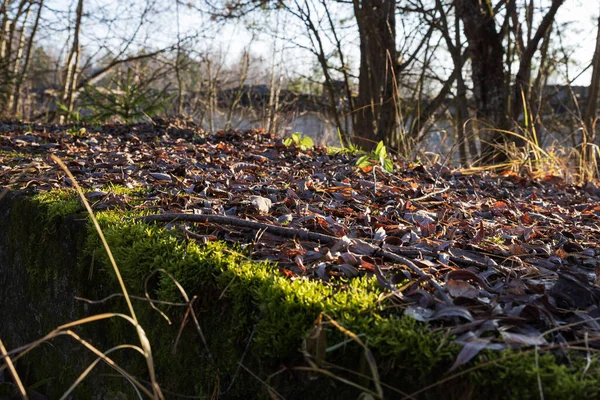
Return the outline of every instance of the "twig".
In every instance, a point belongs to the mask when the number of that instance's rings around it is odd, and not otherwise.
[[[276,234],[280,236],[291,238],[297,237],[301,240],[312,240],[327,243],[339,240],[340,238],[329,235],[310,232],[306,229],[298,229],[283,227],[232,217],[220,215],[187,214],[179,213],[167,213],[136,218],[135,220],[146,222],[172,222],[177,220],[182,221],[205,223],[209,222],[221,224],[232,225],[260,230],[264,229],[268,232]]]
[[[74,299],[80,301],[85,302],[89,304],[100,304],[104,303],[113,298],[118,297],[123,297],[123,293],[114,293],[102,299],[98,300],[93,300],[77,296],[74,296]],[[178,303],[158,300],[152,299],[151,302],[164,305],[181,307],[183,306],[187,307],[189,303]],[[130,295],[131,299],[150,302],[146,297],[142,297],[138,296]]]
[[[449,190],[449,187],[446,187],[446,188],[426,194],[417,198],[412,199],[408,199],[412,202],[416,202],[421,201],[445,192]]]
[[[255,374],[253,372],[240,362],[239,365],[241,367],[253,377],[256,379],[265,386],[270,393],[274,394],[280,398],[281,399],[285,400],[285,397],[283,396],[279,393],[271,386],[270,385]]]
[[[449,305],[453,304],[452,300],[446,295],[443,288],[435,281],[431,275],[426,273],[408,258],[404,257],[382,249],[378,249],[374,255],[383,257],[389,260],[404,264],[405,265],[420,277],[422,277],[428,280],[438,292],[440,296],[445,303]]]
[[[220,395],[223,395],[229,392],[233,386],[236,380],[239,373],[240,369],[243,365],[244,360],[252,342],[255,333],[256,327],[256,325],[254,325],[252,331],[245,348],[237,367],[230,383],[225,391],[220,393]]]

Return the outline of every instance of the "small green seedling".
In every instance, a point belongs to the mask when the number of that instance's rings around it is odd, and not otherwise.
[[[86,136],[87,132],[86,128],[77,126],[74,126],[69,128],[68,127],[67,132],[74,138],[81,138]]]
[[[337,131],[340,144],[340,147],[330,146],[327,147],[327,151],[329,155],[342,154],[346,154],[354,156],[354,155],[366,153],[353,143],[348,140],[348,144],[347,147],[344,143],[344,141],[340,127]]]
[[[297,147],[304,151],[305,150],[311,149],[315,146],[312,140],[309,136],[302,135],[299,131],[291,134],[291,136],[283,140],[283,144],[287,147],[291,146],[293,143]]]
[[[360,168],[364,170],[369,170],[378,163],[386,172],[392,173],[394,168],[393,162],[388,156],[386,146],[381,140],[374,151],[368,154],[363,155],[357,160],[356,165]]]

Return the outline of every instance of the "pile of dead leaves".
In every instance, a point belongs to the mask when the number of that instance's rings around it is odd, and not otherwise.
[[[480,350],[524,346],[556,347],[571,344],[599,348],[600,342],[594,338],[600,328],[600,190],[592,183],[583,188],[566,184],[558,176],[537,180],[521,176],[467,175],[440,165],[428,167],[397,163],[393,175],[378,168],[366,172],[354,166],[359,155],[329,154],[325,148],[304,149],[289,146],[260,130],[207,134],[193,126],[176,126],[164,120],[161,124],[107,125],[97,129],[42,125],[28,126],[6,122],[0,124],[0,186],[14,190],[39,191],[72,187],[72,183],[49,157],[52,153],[65,161],[97,210],[119,207],[150,210],[161,216],[147,219],[169,221],[192,240],[225,240],[246,245],[254,258],[276,261],[280,272],[292,279],[312,279],[338,287],[352,284],[352,278],[372,274],[387,291],[396,308],[420,321],[433,321],[434,326],[444,326],[465,346],[455,366],[466,362]],[[107,190],[112,184],[140,190],[135,196]]]

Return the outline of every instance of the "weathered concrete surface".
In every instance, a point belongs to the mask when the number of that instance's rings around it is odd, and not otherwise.
[[[74,296],[85,296],[90,294],[90,289],[86,287],[86,278],[78,263],[86,231],[85,220],[74,217],[59,218],[50,225],[42,212],[24,194],[8,192],[0,201],[0,336],[8,350],[15,349],[41,338],[60,325],[80,318],[88,313],[86,304],[74,300]],[[90,353],[66,335],[41,345],[16,363],[21,377],[28,386],[46,380],[37,390],[46,393],[52,398],[64,389],[65,382],[73,380],[93,358]]]

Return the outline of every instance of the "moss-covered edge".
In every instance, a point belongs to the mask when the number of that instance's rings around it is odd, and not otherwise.
[[[408,393],[434,383],[444,378],[460,349],[440,333],[434,333],[411,318],[386,311],[377,300],[381,294],[374,279],[357,278],[341,292],[317,282],[302,279],[292,280],[281,275],[273,264],[251,262],[237,250],[218,243],[203,245],[186,241],[176,233],[160,225],[149,225],[131,220],[132,215],[108,210],[97,215],[127,285],[133,294],[143,295],[143,283],[148,274],[160,268],[169,271],[191,296],[197,296],[196,308],[209,351],[203,345],[191,323],[187,324],[174,356],[172,349],[183,314],[182,308],[170,307],[165,310],[171,317],[174,325],[169,325],[145,303],[136,303],[138,316],[151,341],[159,378],[166,391],[189,395],[220,393],[226,398],[265,397],[267,392],[266,386],[237,365],[243,357],[243,365],[287,398],[343,398],[360,394],[356,389],[315,373],[302,374],[294,370],[294,366],[305,365],[299,350],[319,313],[325,312],[345,327],[361,337],[373,353],[383,382]],[[449,381],[423,393],[419,398],[540,398],[538,386],[543,388],[545,398],[597,398],[600,392],[599,368],[595,361],[587,370],[581,356],[573,354],[569,363],[557,361],[553,354],[528,352],[515,357],[509,352],[485,352],[464,368],[488,361],[488,365]],[[97,235],[90,226],[87,233],[86,249],[80,261],[93,259],[97,271],[95,285],[107,294],[118,292],[118,288]],[[44,229],[51,229],[59,220],[73,211],[78,202],[70,192],[49,194],[31,200],[47,218],[43,221]],[[352,342],[327,355],[327,361],[369,375],[361,348]],[[115,320],[95,329],[112,345],[136,340],[132,328]],[[181,297],[172,281],[164,273],[150,282],[151,295],[158,300],[181,302]],[[132,357],[118,359],[143,377],[143,362]],[[346,339],[337,329],[330,327],[327,331],[328,346]],[[365,379],[354,378],[355,382],[374,390],[374,385]],[[110,305],[114,311],[124,311],[122,304],[115,301]],[[54,279],[48,274],[32,271],[42,279]],[[398,393],[386,390],[386,395],[397,399]]]

